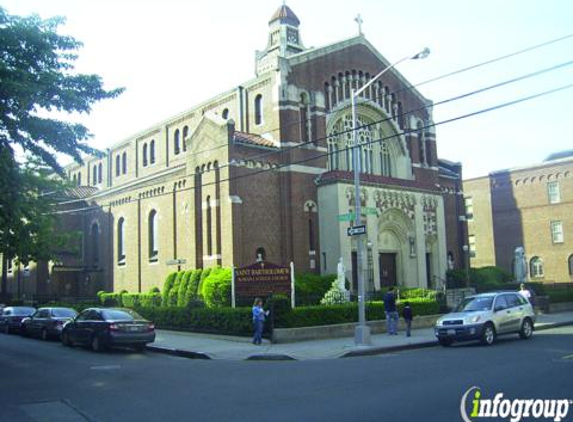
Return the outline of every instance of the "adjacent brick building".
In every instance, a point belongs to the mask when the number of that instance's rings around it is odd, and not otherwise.
[[[524,167],[494,172],[487,176],[463,181],[467,213],[469,233],[470,258],[472,266],[478,267],[490,265],[497,265],[511,272],[514,272],[514,256],[516,248],[524,247],[529,281],[556,282],[573,282],[573,243],[571,237],[573,230],[573,150],[552,155],[542,163]]]
[[[115,144],[100,157],[88,157],[83,164],[67,166],[68,177],[79,186],[61,205],[67,230],[71,223],[81,234],[78,254],[69,254],[43,272],[50,276],[34,284],[37,293],[91,295],[99,289],[136,292],[160,285],[176,260],[185,259],[180,268],[245,265],[261,258],[284,266],[294,261],[297,272],[335,273],[341,256],[350,278],[356,278],[355,240],[345,236],[353,208],[350,94],[391,64],[361,35],[320,48],[304,48],[299,31],[299,19],[285,4],[270,17],[267,47],[256,55],[255,78]],[[461,165],[438,159],[430,103],[395,69],[390,70],[358,98],[358,136],[361,148],[364,219],[368,227],[367,278],[372,289],[391,284],[425,286],[442,283],[449,262],[463,264],[461,249],[466,234],[458,219],[461,214]]]

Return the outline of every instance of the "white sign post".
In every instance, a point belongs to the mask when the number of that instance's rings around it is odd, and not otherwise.
[[[234,308],[236,307],[235,296],[235,268],[233,265],[232,270],[231,291],[231,295],[232,295],[231,299],[232,303],[232,308]]]
[[[291,275],[291,308],[294,309],[295,307],[295,277],[294,266],[294,262],[292,262],[290,263]]]

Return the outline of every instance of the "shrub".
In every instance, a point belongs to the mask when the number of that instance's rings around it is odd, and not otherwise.
[[[198,289],[200,282],[202,271],[202,269],[195,269],[192,274],[188,285],[187,294],[188,300],[190,301],[198,298]]]
[[[399,288],[399,298],[403,299],[426,298],[435,299],[437,292],[433,290],[422,288]]]
[[[322,276],[310,273],[295,274],[295,297],[297,306],[306,305],[318,305],[328,290],[329,290],[337,276],[333,274],[331,275]]]
[[[231,268],[216,268],[210,271],[206,270],[202,273],[204,274],[208,271],[208,275],[201,283],[201,295],[207,307],[211,308],[218,307],[230,306],[231,302]]]
[[[106,307],[110,307],[123,306],[122,297],[122,293],[102,293],[98,295],[101,305],[105,306]]]
[[[177,272],[172,272],[167,276],[165,281],[164,284],[162,295],[162,302],[163,306],[167,306],[169,303],[169,294],[172,288],[176,278],[178,274]]]
[[[155,287],[150,288],[149,293],[161,293],[161,291],[158,287],[154,286]]]
[[[203,291],[202,284],[209,275],[212,269],[210,268],[206,268],[208,269],[203,269],[200,275],[200,278],[199,283],[197,287],[197,296],[198,298],[203,300],[203,295],[202,297]]]
[[[173,286],[169,292],[169,298],[168,300],[169,306],[173,306],[177,305],[177,301],[179,289],[179,287],[182,281],[185,271],[179,271],[176,276],[174,281]]]
[[[186,304],[187,292],[189,280],[193,273],[193,270],[189,270],[184,273],[182,280],[178,290],[177,302],[177,306],[184,307]]]

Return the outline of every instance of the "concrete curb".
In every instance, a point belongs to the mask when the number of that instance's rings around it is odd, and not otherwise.
[[[335,357],[326,357],[323,359],[330,359],[347,358],[378,355],[383,354],[409,350],[433,347],[439,346],[437,340],[416,343],[392,346],[367,346],[363,348],[342,353]],[[212,357],[205,353],[151,345],[147,345],[146,349],[152,352],[165,354],[192,359],[211,360],[225,360]],[[242,359],[246,361],[292,361],[305,360],[295,358],[286,354],[270,354],[254,354]],[[573,321],[563,321],[565,322],[545,323],[535,327],[535,331],[541,331],[561,327],[573,325]]]

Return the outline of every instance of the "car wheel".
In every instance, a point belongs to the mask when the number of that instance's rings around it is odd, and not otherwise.
[[[92,338],[91,342],[91,346],[92,350],[96,352],[100,352],[104,350],[104,346],[101,339],[98,335],[94,335]]]
[[[448,347],[452,345],[453,341],[452,339],[448,338],[439,338],[439,340],[438,341],[441,346]]]
[[[521,326],[521,328],[519,332],[519,335],[521,339],[530,339],[533,333],[533,325],[530,319],[529,318],[525,318]]]
[[[41,332],[41,338],[43,341],[47,341],[49,338],[49,336],[47,331],[44,327]]]
[[[496,336],[495,328],[494,328],[493,324],[489,323],[488,322],[485,326],[482,334],[481,343],[485,345],[491,345],[495,342]]]
[[[67,347],[73,346],[72,345],[72,343],[67,332],[62,332],[61,337],[62,344]]]

